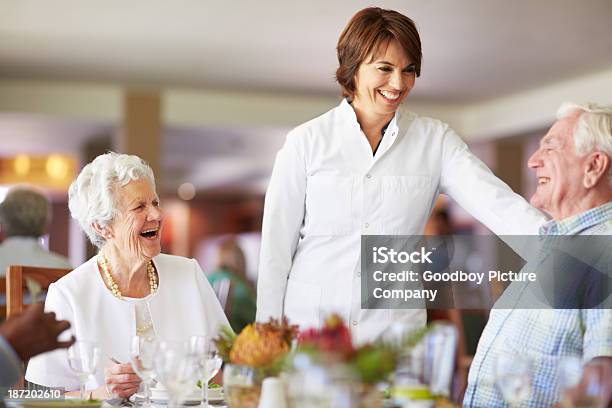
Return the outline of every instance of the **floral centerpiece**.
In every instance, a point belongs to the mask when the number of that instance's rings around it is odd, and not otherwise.
[[[383,394],[376,389],[375,385],[383,381],[387,381],[396,368],[401,355],[405,353],[413,347],[425,336],[427,328],[418,329],[392,342],[379,341],[359,346],[354,344],[348,327],[339,315],[331,315],[325,321],[321,329],[309,329],[301,332],[298,337],[298,345],[294,353],[290,358],[306,354],[315,364],[335,370],[340,366],[349,377],[339,378],[340,382],[352,381],[358,401],[354,404],[363,407],[373,407],[382,406]],[[309,398],[303,395],[295,396],[299,399]],[[304,393],[304,387],[299,387],[298,392]]]
[[[235,335],[230,328],[223,329],[216,343],[220,354],[228,364],[224,370],[224,383],[228,405],[232,408],[237,407],[246,408],[257,407],[261,390],[261,383],[265,377],[278,375],[282,371],[285,357],[289,353],[292,341],[297,336],[297,326],[290,326],[285,318],[281,321],[272,319],[267,323],[254,323],[245,327],[239,335]]]
[[[427,332],[426,328],[415,330],[398,341],[390,342],[380,341],[363,345],[358,347],[354,346],[348,327],[340,316],[333,314],[326,319],[321,329],[309,329],[300,333],[298,337],[298,350],[316,356],[319,360],[329,362],[341,362],[346,364],[363,384],[374,384],[388,379],[389,375],[394,372],[399,356],[417,344]]]

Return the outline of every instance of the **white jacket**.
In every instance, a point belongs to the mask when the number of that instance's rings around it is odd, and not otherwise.
[[[102,349],[101,364],[94,376],[86,385],[89,390],[104,384],[104,367],[110,364],[111,357],[121,362],[130,362],[130,342],[136,331],[135,304],[116,298],[107,288],[98,271],[95,256],[70,273],[50,286],[45,304],[45,310],[55,312],[58,319],[68,320],[71,324],[71,329],[61,337],[65,339],[74,334],[78,340],[96,340]],[[159,285],[157,290],[148,301],[156,338],[168,340],[182,340],[194,335],[216,335],[221,325],[230,326],[211,287],[198,264],[195,260],[160,253],[153,261],[158,271]],[[68,366],[66,350],[57,350],[32,358],[28,365],[25,378],[31,382],[51,387],[64,387],[68,390],[77,390],[79,385],[77,377]]]
[[[351,324],[352,333],[358,343],[375,339],[395,322],[418,326],[426,324],[425,310],[360,310],[360,235],[420,235],[438,194],[443,191],[498,235],[515,235],[536,234],[545,217],[491,173],[481,161],[470,152],[465,144],[448,125],[437,120],[418,116],[401,107],[387,128],[375,157],[350,105],[345,99],[336,108],[296,128],[288,134],[285,144],[277,155],[265,202],[259,271],[257,320],[262,321],[283,315],[303,329],[312,326],[319,326],[324,318],[332,312],[338,313]]]

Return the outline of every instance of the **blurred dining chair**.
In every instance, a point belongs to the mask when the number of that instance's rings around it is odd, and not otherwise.
[[[27,280],[29,279],[39,285],[40,289],[46,292],[50,284],[56,281],[71,271],[71,269],[48,268],[17,265],[12,265],[7,268],[6,279],[7,309],[6,314],[7,318],[22,311],[24,306],[24,289],[28,289]],[[30,300],[35,302],[35,299]]]
[[[71,269],[59,269],[16,265],[12,265],[7,268],[6,275],[6,317],[7,319],[16,314],[20,313],[24,307],[24,289],[28,290],[28,279],[31,287],[33,282],[42,291],[46,292],[50,284],[56,281],[71,271]],[[24,388],[25,384],[23,376],[13,388]],[[30,299],[31,303],[38,299]]]

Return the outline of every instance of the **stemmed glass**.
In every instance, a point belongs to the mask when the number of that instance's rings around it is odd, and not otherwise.
[[[530,361],[518,355],[502,354],[496,359],[495,369],[496,383],[500,390],[505,401],[511,406],[517,406],[530,397],[531,393],[533,371],[532,366]]]
[[[71,369],[78,376],[80,387],[80,399],[85,401],[85,386],[88,379],[95,371],[100,359],[101,350],[95,342],[91,341],[76,341],[68,350],[68,362]]]
[[[198,375],[201,383],[201,392],[202,398],[201,407],[206,408],[208,407],[208,382],[217,374],[220,369],[222,364],[222,360],[215,347],[214,343],[210,337],[202,336],[194,336],[190,338],[189,345],[189,351],[190,355],[193,360],[198,371]]]
[[[153,338],[147,337],[134,336],[132,339],[130,353],[133,371],[142,379],[144,390],[144,398],[143,407],[151,407],[150,397],[151,395],[150,386],[153,379],[154,369],[154,361],[157,350],[157,343]]]
[[[157,378],[167,389],[169,396],[169,408],[175,408],[179,406],[179,402],[186,392],[191,390],[193,378],[196,373],[196,367],[189,354],[187,344],[183,342],[176,342],[160,341],[158,351],[155,356],[154,363],[155,371]]]

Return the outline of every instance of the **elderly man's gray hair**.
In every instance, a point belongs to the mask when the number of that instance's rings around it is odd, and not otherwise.
[[[574,130],[573,136],[576,152],[580,156],[595,151],[600,151],[604,153],[612,160],[612,106],[601,106],[591,103],[584,105],[566,102],[557,110],[557,118],[561,119],[570,115],[577,111],[582,112]],[[608,170],[608,182],[612,187],[612,164]]]
[[[97,157],[83,168],[77,178],[71,185],[69,189],[69,207],[72,217],[77,220],[94,246],[99,248],[105,243],[105,239],[94,231],[93,224],[97,223],[102,226],[106,226],[116,217],[117,207],[117,201],[114,195],[115,188],[125,185],[134,180],[145,179],[155,188],[155,183],[152,169],[138,156],[110,152]]]
[[[0,205],[0,225],[4,234],[8,237],[16,236],[33,237],[37,238],[43,235],[50,217],[50,212],[49,203],[44,195],[32,188],[24,187],[15,187],[9,191],[4,200]]]

